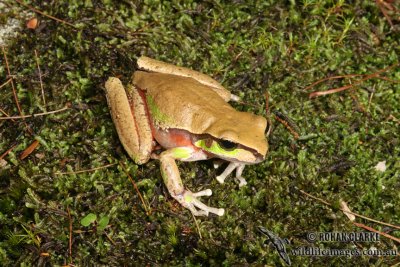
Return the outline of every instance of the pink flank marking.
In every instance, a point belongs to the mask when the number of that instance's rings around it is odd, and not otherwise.
[[[191,147],[194,149],[196,148],[193,146],[190,133],[187,132],[183,130],[175,129],[163,130],[156,127],[154,127],[154,136],[157,142],[163,147],[169,149],[167,148],[182,147]]]

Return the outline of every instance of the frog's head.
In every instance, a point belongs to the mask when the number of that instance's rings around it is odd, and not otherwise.
[[[251,164],[258,163],[264,160],[268,149],[268,144],[265,135],[267,124],[266,118],[249,113],[236,111],[229,115],[222,117],[214,123],[211,123],[209,127],[205,132],[210,134],[205,136],[200,136],[194,144],[198,147],[218,158],[233,162],[241,162],[247,164]]]
[[[133,82],[139,88],[146,91],[147,103],[157,126],[163,129],[176,129],[185,130],[193,136],[194,145],[212,156],[233,162],[241,162],[247,164],[257,163],[263,161],[268,149],[268,144],[265,135],[267,123],[265,118],[251,113],[238,111],[231,106],[213,89],[208,85],[203,84],[192,78],[162,73],[150,73],[138,71],[134,73]]]

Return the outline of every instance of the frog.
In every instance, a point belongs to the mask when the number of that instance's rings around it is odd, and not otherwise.
[[[267,126],[267,120],[262,116],[247,112],[237,110],[230,105],[228,101],[240,101],[239,97],[233,94],[217,81],[206,74],[184,67],[178,66],[144,56],[140,56],[137,61],[137,69],[133,74],[129,83],[125,88],[120,79],[116,77],[109,77],[105,84],[106,98],[114,125],[121,143],[127,153],[137,165],[145,164],[151,159],[159,160],[162,179],[170,195],[184,207],[190,210],[194,216],[207,216],[211,213],[220,216],[226,211],[222,208],[209,207],[199,199],[204,196],[212,196],[212,189],[207,189],[197,192],[193,192],[184,186],[180,174],[176,161],[191,162],[212,159],[218,159],[228,163],[226,169],[216,178],[219,183],[223,183],[232,172],[237,171],[235,176],[239,183],[239,187],[244,186],[247,181],[241,176],[246,165],[255,164],[264,161],[268,150],[268,143],[265,133]]]

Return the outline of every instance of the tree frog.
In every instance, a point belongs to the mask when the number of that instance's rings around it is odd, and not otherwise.
[[[225,209],[210,207],[200,201],[199,197],[212,195],[212,191],[208,189],[195,193],[184,187],[175,160],[196,161],[217,158],[230,162],[222,174],[216,177],[219,183],[223,183],[226,177],[235,170],[241,186],[247,184],[242,175],[245,165],[258,163],[264,160],[268,147],[265,132],[267,122],[265,118],[251,113],[238,111],[228,104],[229,100],[237,101],[238,97],[232,94],[214,79],[202,73],[186,68],[177,66],[142,56],[137,60],[138,70],[134,72],[130,83],[125,89],[120,80],[114,77],[110,77],[105,84],[107,100],[112,118],[120,140],[123,146],[131,158],[138,164],[144,164],[151,158],[160,160],[161,175],[170,195],[183,206],[187,208],[196,216],[206,216],[210,213],[222,216]],[[154,153],[160,146],[164,149],[161,153]]]

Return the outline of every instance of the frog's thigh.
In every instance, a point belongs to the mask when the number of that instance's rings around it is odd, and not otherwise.
[[[129,155],[138,165],[148,161],[150,157],[152,146],[152,138],[150,126],[145,111],[145,106],[138,92],[134,88],[130,88],[128,93],[132,100],[132,108],[124,88],[121,82],[118,78],[110,77],[105,84],[107,100],[110,110],[120,141]]]
[[[175,75],[184,77],[188,77],[192,78],[201,83],[208,86],[224,99],[227,102],[231,100],[237,101],[239,98],[226,89],[218,82],[209,76],[200,72],[192,70],[188,68],[176,66],[172,64],[167,63],[143,56],[138,59],[137,63],[139,68],[139,69],[148,70],[148,71],[162,73]]]
[[[134,116],[136,127],[139,133],[139,150],[138,154],[142,157],[146,159],[146,163],[148,161],[151,155],[153,144],[153,137],[151,129],[150,123],[146,109],[146,105],[138,90],[131,83],[128,87],[128,94],[131,99],[131,105],[132,112]]]

